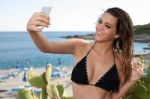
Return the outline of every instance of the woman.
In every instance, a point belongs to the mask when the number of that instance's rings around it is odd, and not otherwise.
[[[72,72],[71,79],[73,82],[72,86],[74,99],[120,99],[133,84],[137,80],[142,76],[143,70],[142,64],[138,62],[134,62],[131,66],[132,49],[134,35],[132,22],[128,14],[120,8],[114,7],[115,8],[110,8],[106,10],[98,20],[96,25],[96,29],[95,42],[89,42],[85,40],[81,39],[70,39],[63,42],[51,42],[41,34],[42,29],[37,27],[39,26],[48,27],[50,23],[50,19],[49,16],[42,12],[36,13],[32,16],[27,25],[27,29],[33,40],[39,49],[43,52],[48,53],[71,54],[75,57],[76,64]]]

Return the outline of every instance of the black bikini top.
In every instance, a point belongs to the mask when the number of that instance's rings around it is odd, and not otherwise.
[[[92,47],[86,55],[77,63],[73,69],[71,76],[71,80],[76,83],[79,84],[87,85],[91,85],[96,87],[101,88],[107,91],[111,92],[115,92],[117,91],[118,93],[119,89],[120,81],[119,76],[116,65],[115,64],[115,63],[113,65],[95,84],[90,84],[88,78],[86,63],[87,59],[86,61],[88,55],[92,49],[94,47]],[[114,57],[114,62],[115,62],[115,58]],[[114,53],[113,54],[114,56]]]

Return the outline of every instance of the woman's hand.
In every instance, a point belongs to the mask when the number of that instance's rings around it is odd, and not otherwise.
[[[119,99],[125,95],[125,94],[132,85],[138,80],[142,77],[143,73],[143,68],[144,68],[142,63],[138,62],[133,62],[132,65],[132,72],[130,80],[125,83],[121,88],[120,86],[119,92],[113,93],[112,95],[112,99]]]
[[[48,15],[42,12],[37,12],[39,13],[34,13],[30,19],[29,20],[27,24],[27,28],[28,32],[32,33],[33,32],[41,32],[44,27],[48,27],[48,26],[50,23],[50,19]]]
[[[131,77],[129,81],[129,82],[133,83],[140,79],[142,77],[144,69],[144,67],[142,63],[136,61],[132,63],[132,72]]]

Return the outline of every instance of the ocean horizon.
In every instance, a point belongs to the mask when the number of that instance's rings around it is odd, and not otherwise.
[[[36,67],[46,67],[47,63],[51,63],[54,66],[73,66],[74,64],[74,60],[72,55],[68,54],[59,54],[43,53],[40,51],[39,50],[35,45],[27,32],[0,32],[0,69],[8,69],[17,68]],[[90,34],[95,32],[89,31],[52,31],[50,32],[44,32],[44,35],[51,41],[60,41],[67,40],[64,38],[60,38],[66,36],[81,35]],[[143,51],[143,47],[147,46],[147,43],[140,43],[135,42],[134,45],[134,52],[137,53],[142,53]]]

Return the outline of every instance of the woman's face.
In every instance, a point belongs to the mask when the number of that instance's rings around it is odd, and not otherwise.
[[[102,42],[103,41],[112,41],[119,36],[116,34],[116,32],[117,18],[113,16],[109,13],[104,13],[99,19],[96,26],[96,33],[95,40],[98,41]]]

